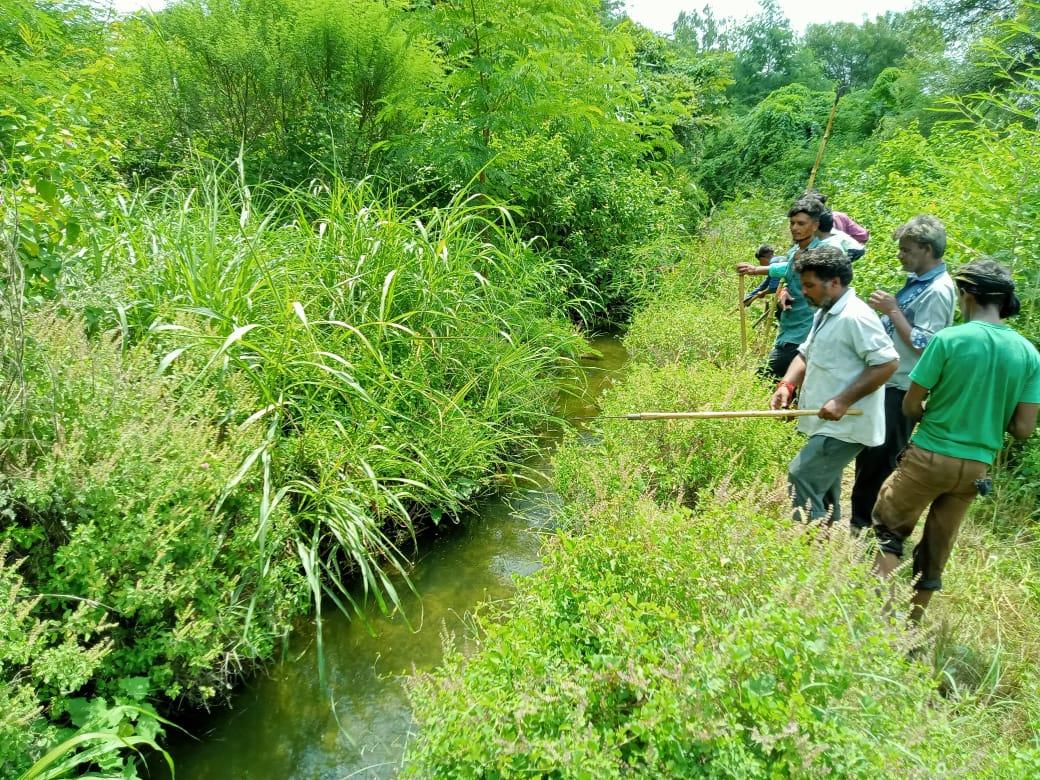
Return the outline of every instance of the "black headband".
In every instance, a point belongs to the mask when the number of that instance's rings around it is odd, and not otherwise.
[[[1015,293],[1015,282],[1007,277],[969,268],[958,271],[954,278],[955,282],[971,293],[980,295],[1003,294],[1009,295]]]

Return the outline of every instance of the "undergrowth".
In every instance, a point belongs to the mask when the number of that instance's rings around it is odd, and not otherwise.
[[[603,419],[593,433],[571,436],[556,456],[556,481],[565,498],[563,527],[547,545],[544,569],[520,583],[514,604],[480,609],[472,625],[477,650],[469,657],[450,650],[444,668],[414,679],[412,692],[420,735],[409,751],[413,776],[512,777],[533,774],[558,777],[1028,777],[1039,771],[1034,629],[1040,614],[1031,575],[1038,551],[1030,532],[1008,533],[1009,504],[976,503],[922,634],[881,616],[882,597],[870,570],[873,542],[851,538],[841,525],[828,534],[790,523],[784,487],[785,464],[801,443],[791,424],[777,421],[645,422]],[[769,201],[741,202],[721,210],[662,284],[663,294],[637,315],[625,341],[633,360],[624,381],[602,401],[603,414],[670,409],[765,408],[770,388],[753,374],[766,342],[741,355],[733,307],[737,294],[732,267],[762,242],[784,245],[782,207]],[[900,599],[910,598],[906,566],[898,579]]]
[[[38,627],[39,650],[57,644],[65,655],[51,664],[15,646],[0,646],[0,670],[16,701],[0,718],[0,733],[19,735],[20,751],[0,753],[1,775],[23,768],[69,730],[88,733],[89,718],[73,718],[68,702],[86,698],[97,710],[156,702],[165,713],[180,705],[206,706],[223,701],[242,674],[276,656],[295,618],[311,607],[320,628],[323,609],[395,608],[412,541],[423,527],[453,521],[531,448],[551,415],[559,382],[570,377],[582,341],[566,317],[566,270],[520,241],[509,212],[484,198],[457,201],[444,208],[403,207],[364,184],[300,189],[247,186],[240,170],[197,170],[176,183],[123,199],[91,232],[92,248],[68,264],[57,283],[61,304],[4,307],[5,337],[0,343],[6,393],[0,425],[0,541],[19,575],[18,618]],[[137,699],[118,698],[124,680],[131,680]],[[103,742],[97,736],[71,752],[81,756]],[[105,758],[133,763],[119,747]]]

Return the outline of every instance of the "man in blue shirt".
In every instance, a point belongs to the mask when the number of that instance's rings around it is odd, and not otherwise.
[[[868,300],[870,306],[882,314],[882,323],[893,341],[900,358],[898,370],[887,382],[884,395],[885,441],[881,445],[864,449],[856,458],[856,475],[851,498],[851,530],[855,536],[871,526],[874,505],[882,485],[896,467],[898,458],[910,440],[913,424],[902,412],[903,400],[910,385],[910,374],[928,343],[936,333],[952,324],[956,293],[953,282],[942,259],[946,246],[946,232],[941,222],[933,216],[919,215],[898,228],[893,236],[899,243],[899,259],[904,271],[908,272],[906,285],[894,296],[884,291],[875,291]]]
[[[813,319],[813,313],[803,295],[800,277],[794,268],[794,261],[799,258],[804,250],[816,247],[819,243],[816,233],[824,207],[817,198],[803,198],[795,203],[788,212],[789,226],[793,244],[781,262],[774,262],[767,267],[744,263],[737,264],[736,271],[746,275],[765,275],[783,280],[787,289],[780,293],[781,318],[775,344],[768,358],[768,373],[777,380],[782,379],[798,351],[798,347],[808,337]]]

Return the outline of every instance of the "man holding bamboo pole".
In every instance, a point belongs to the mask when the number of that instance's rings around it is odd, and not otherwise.
[[[840,514],[840,489],[843,469],[867,446],[877,446],[885,440],[885,429],[883,385],[898,368],[899,358],[892,341],[871,308],[848,286],[853,276],[851,261],[834,246],[806,250],[795,264],[805,299],[817,309],[808,334],[770,400],[771,409],[787,409],[800,386],[802,407],[820,407],[817,417],[800,417],[797,428],[810,438],[789,465],[788,478],[796,519],[838,521]],[[859,416],[846,415],[853,403],[864,412]]]
[[[792,265],[802,252],[820,244],[815,234],[819,227],[820,216],[824,206],[818,199],[804,199],[796,202],[788,212],[789,227],[793,243],[783,261],[764,266],[743,263],[737,264],[736,271],[742,275],[765,275],[771,278],[783,279],[786,285],[786,291],[780,301],[781,314],[778,333],[774,347],[768,358],[768,373],[778,379],[783,377],[796,354],[800,343],[805,340],[810,328],[813,316],[808,304],[802,294],[800,280]]]

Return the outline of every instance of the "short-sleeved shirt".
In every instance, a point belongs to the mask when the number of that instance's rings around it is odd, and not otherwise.
[[[1030,342],[1006,325],[973,321],[942,330],[933,337],[910,375],[911,381],[929,390],[925,412],[911,440],[920,447],[943,455],[991,464],[1003,444],[1005,432],[1018,403],[1040,403],[1040,355]]]
[[[800,275],[794,271],[794,259],[799,250],[797,243],[790,248],[782,259],[772,262],[768,270],[769,278],[783,278],[792,300],[792,305],[781,314],[776,344],[800,344],[807,336],[812,325],[813,313],[802,292]],[[819,239],[814,237],[806,248],[811,249],[820,246]]]
[[[845,390],[868,367],[889,363],[899,358],[893,343],[874,312],[850,287],[828,310],[817,309],[808,338],[798,349],[806,361],[806,370],[800,393],[799,405],[804,408],[818,408]],[[884,389],[880,387],[853,405],[864,412],[862,416],[847,415],[839,421],[830,421],[815,417],[799,417],[798,429],[809,436],[824,435],[850,443],[877,446],[885,441]]]
[[[912,346],[917,349],[924,349],[936,333],[952,324],[956,294],[954,284],[947,271],[945,263],[941,263],[923,275],[908,274],[906,284],[895,296],[897,303],[910,324]],[[887,386],[905,390],[909,390],[910,380],[909,375],[918,362],[919,356],[895,331],[894,325],[887,315],[881,317],[881,322],[892,339],[900,359],[899,369],[888,381]]]
[[[775,292],[779,286],[780,278],[771,277],[767,275],[766,279],[761,282],[756,288],[749,293],[747,297],[751,298],[760,293],[765,292]],[[786,262],[786,256],[784,255],[770,260],[769,265],[780,264]]]

